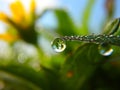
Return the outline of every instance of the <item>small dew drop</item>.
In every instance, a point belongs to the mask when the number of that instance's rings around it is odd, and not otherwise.
[[[60,52],[64,51],[66,47],[66,43],[63,39],[59,38],[56,38],[51,44],[52,47],[55,52]]]
[[[99,48],[99,53],[104,56],[110,56],[113,52],[114,51],[109,45],[105,45],[104,47],[104,45],[100,45]]]

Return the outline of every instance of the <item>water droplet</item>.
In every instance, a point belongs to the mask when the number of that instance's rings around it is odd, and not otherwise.
[[[63,39],[59,38],[56,38],[52,43],[51,45],[54,51],[56,52],[60,52],[64,51],[66,47],[66,43]]]
[[[105,44],[103,44],[99,46],[99,53],[104,56],[109,56],[113,53],[113,49],[109,46],[111,45]]]

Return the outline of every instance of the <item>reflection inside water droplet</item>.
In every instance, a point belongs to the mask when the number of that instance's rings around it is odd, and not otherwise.
[[[111,45],[106,44],[108,45],[105,44],[103,44],[99,46],[99,53],[104,56],[109,56],[113,53],[113,49],[109,46]]]
[[[51,45],[54,51],[56,52],[60,52],[64,51],[66,47],[66,43],[63,39],[59,38],[56,38],[52,43]]]

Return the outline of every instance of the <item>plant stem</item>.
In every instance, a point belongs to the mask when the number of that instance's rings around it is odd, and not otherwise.
[[[107,35],[103,34],[97,35],[91,34],[93,35],[76,36],[64,36],[60,38],[66,41],[82,41],[90,43],[102,44],[103,43],[112,44],[113,45],[120,46],[120,35],[114,36],[116,35]]]

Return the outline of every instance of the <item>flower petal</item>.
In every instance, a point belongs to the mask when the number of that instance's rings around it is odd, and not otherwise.
[[[8,22],[8,17],[5,13],[1,12],[0,13],[0,20],[5,21],[3,22]]]
[[[21,0],[16,0],[16,1],[10,4],[10,6],[12,13],[14,22],[19,23],[20,23],[24,20],[25,16],[25,11],[23,6],[21,2],[19,1]]]
[[[18,36],[14,36],[7,33],[3,34],[0,34],[0,40],[4,40],[8,42],[13,42],[17,40],[18,38]]]

